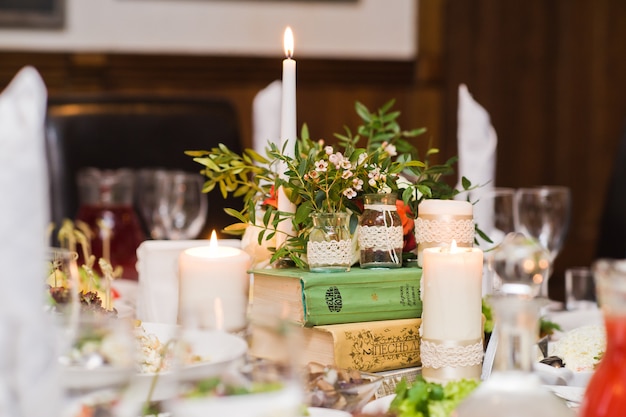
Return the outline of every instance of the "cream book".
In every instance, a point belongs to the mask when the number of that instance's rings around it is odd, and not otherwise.
[[[421,324],[421,318],[402,319],[336,324],[294,328],[295,337],[299,337],[298,343],[301,348],[291,353],[299,365],[303,365],[312,362],[369,372],[375,372],[421,366],[419,328]],[[284,353],[284,349],[278,349],[280,339],[265,328],[252,324],[251,331],[250,355],[274,360],[281,359],[276,355]]]

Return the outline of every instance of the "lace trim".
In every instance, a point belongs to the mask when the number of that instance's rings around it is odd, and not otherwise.
[[[436,369],[444,367],[458,367],[480,365],[483,359],[483,345],[482,340],[478,339],[475,343],[471,340],[470,344],[465,344],[461,342],[448,342],[440,343],[422,339],[420,347],[420,353],[422,366]]]
[[[379,250],[391,250],[403,247],[403,230],[402,226],[389,227],[385,226],[359,226],[358,241],[361,249],[370,248],[375,248]]]
[[[323,265],[350,265],[352,261],[352,240],[340,240],[338,241],[309,241],[307,247],[307,257],[310,265],[314,265],[318,266]]]
[[[463,219],[446,221],[436,220],[426,220],[418,217],[415,222],[416,240],[421,243],[424,242],[449,242],[454,239],[459,243],[472,243],[474,239],[475,228],[473,220],[469,219]]]

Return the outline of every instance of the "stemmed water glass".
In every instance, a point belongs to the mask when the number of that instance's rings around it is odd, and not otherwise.
[[[204,181],[202,176],[198,174],[160,169],[148,169],[139,172],[137,201],[140,212],[152,239],[167,239],[176,240],[196,238],[204,226],[208,209],[208,202],[205,195],[202,191]]]
[[[481,229],[490,238],[491,242],[483,241],[480,242],[481,247],[484,251],[485,277],[483,284],[483,294],[490,294],[501,286],[499,278],[494,269],[493,261],[494,249],[502,242],[506,235],[515,231],[514,211],[515,189],[504,187],[496,187],[484,193],[477,202],[475,208],[475,212],[479,211],[485,214],[483,218],[491,220],[486,224],[477,224]]]
[[[569,187],[559,186],[538,186],[527,188],[521,188],[516,191],[515,198],[515,226],[517,231],[537,240],[542,246],[548,250],[550,259],[550,272],[547,279],[542,282],[540,296],[548,299],[548,279],[552,272],[554,261],[561,250],[568,232],[571,213],[571,193]]]

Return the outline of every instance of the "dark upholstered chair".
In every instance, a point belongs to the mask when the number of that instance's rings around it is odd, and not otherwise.
[[[612,175],[607,190],[604,208],[599,227],[598,241],[596,247],[596,258],[608,258],[621,259],[626,258],[626,128],[621,139],[621,140],[616,158],[614,162]]]
[[[100,94],[91,96],[53,97],[49,99],[46,129],[50,174],[52,220],[58,225],[63,218],[74,218],[78,208],[78,195],[75,174],[83,167],[93,167],[104,169],[129,168],[133,169],[152,168],[180,169],[191,172],[199,172],[203,167],[183,153],[187,150],[209,149],[223,143],[236,152],[242,151],[238,117],[232,104],[224,99],[209,97],[158,95],[125,95]],[[218,192],[208,193],[209,209],[206,224],[199,237],[207,237],[213,228],[218,231],[235,220],[223,212],[224,207],[240,208],[243,204],[238,200],[230,199],[224,200]]]

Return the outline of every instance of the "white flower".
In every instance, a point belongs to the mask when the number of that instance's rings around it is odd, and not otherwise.
[[[329,155],[329,161],[335,165],[336,169],[339,169],[341,166],[344,160],[344,156],[339,152],[337,152],[337,153]]]
[[[348,188],[343,191],[343,195],[347,197],[349,199],[356,197],[357,193],[354,189],[350,188]]]
[[[368,184],[373,187],[377,186],[376,185],[376,180],[372,178],[368,181]]]
[[[357,161],[357,165],[361,165],[365,160],[367,158],[367,154],[365,153],[361,153],[358,157]]]
[[[363,181],[362,179],[358,178],[354,178],[353,181],[353,188],[358,191],[359,191],[362,189]]]
[[[344,170],[342,174],[342,178],[344,179],[348,179],[352,177],[354,175],[352,171],[348,170]]]
[[[329,155],[333,154],[334,150],[332,146],[326,146],[324,149],[326,154]]]
[[[388,144],[382,148],[391,156],[395,156],[397,155],[397,151],[395,145],[389,144]]]
[[[344,159],[341,163],[341,168],[345,169],[347,170],[352,168],[352,164],[351,163],[348,159]]]
[[[310,179],[316,179],[320,176],[319,175],[318,171],[314,170],[313,170],[309,172],[308,175]]]
[[[315,171],[322,172],[327,172],[328,162],[324,160],[320,160],[316,162],[315,165],[316,166]]]

